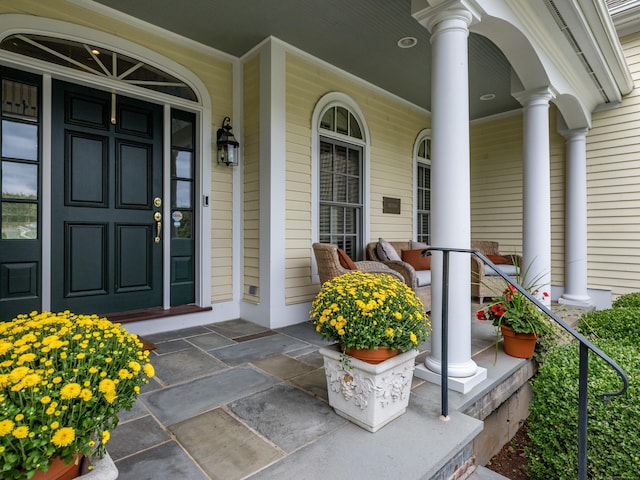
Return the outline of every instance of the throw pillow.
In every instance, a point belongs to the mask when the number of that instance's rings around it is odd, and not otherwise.
[[[487,254],[486,257],[492,262],[497,265],[502,264],[506,264],[510,263],[508,258],[498,255],[491,255]]]
[[[400,256],[392,245],[388,242],[382,238],[379,238],[377,249],[377,254],[381,261],[402,261]]]
[[[409,243],[409,250],[421,249],[425,249],[429,247],[426,243],[413,241],[414,240],[410,240]]]
[[[339,261],[342,267],[349,270],[357,270],[357,266],[356,265],[345,251],[339,248],[337,250]]]
[[[419,248],[421,249],[405,250],[401,250],[402,260],[409,264],[416,270],[430,270],[431,256],[422,257],[422,251],[425,249]]]

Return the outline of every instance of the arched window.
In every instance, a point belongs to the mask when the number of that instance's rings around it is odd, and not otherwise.
[[[319,149],[319,200],[318,237],[320,242],[336,244],[347,252],[352,259],[359,260],[363,258],[363,231],[365,198],[364,191],[364,139],[363,128],[356,114],[344,105],[334,104],[327,105],[321,113],[318,127]]]
[[[15,34],[7,37],[0,42],[0,49],[9,51],[77,70],[116,80],[133,85],[192,101],[198,101],[197,95],[192,88],[174,76],[141,60],[97,45],[66,39],[51,37],[40,34]]]
[[[431,214],[430,196],[431,190],[431,141],[430,137],[423,137],[418,143],[416,151],[416,233],[417,241],[431,244],[431,230],[430,226]]]

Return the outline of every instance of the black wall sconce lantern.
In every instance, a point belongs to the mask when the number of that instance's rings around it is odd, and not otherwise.
[[[217,158],[218,164],[230,166],[238,166],[239,158],[238,152],[239,144],[236,140],[232,131],[232,126],[229,124],[230,118],[225,116],[221,128],[217,130]]]

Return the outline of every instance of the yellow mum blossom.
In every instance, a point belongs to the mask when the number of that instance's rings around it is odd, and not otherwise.
[[[102,434],[101,439],[102,444],[106,444],[110,439],[110,432],[105,430]]]
[[[70,427],[63,427],[55,432],[51,440],[54,445],[58,447],[64,447],[72,443],[75,438],[75,430]]]
[[[155,375],[155,371],[153,366],[149,363],[146,363],[143,368],[144,372],[148,377],[152,377]]]
[[[13,421],[8,419],[3,419],[5,420],[0,421],[0,437],[4,436],[12,432],[14,425],[15,425]]]
[[[109,392],[105,392],[104,395],[105,398],[108,403],[113,403],[117,397],[115,391],[107,391]]]
[[[79,396],[85,401],[89,401],[93,396],[92,391],[88,389],[84,388],[85,389],[82,389]],[[137,385],[136,387],[133,388],[137,388]]]
[[[11,342],[4,340],[0,340],[0,355],[3,355],[7,353],[13,346]]]
[[[15,416],[15,420],[19,422],[23,420],[24,418],[24,414],[20,413]]]
[[[401,313],[396,311],[396,313],[395,311],[394,314],[393,313],[394,317],[398,320],[402,319],[402,315]]]
[[[389,328],[385,329],[385,335],[390,338],[393,338],[394,336],[394,329],[392,328]]]
[[[51,402],[51,397],[49,396],[45,396],[41,398],[40,402],[44,405],[45,405]]]
[[[71,383],[62,387],[60,391],[60,395],[62,399],[66,400],[75,398],[79,396],[81,391],[81,386],[77,383]]]
[[[410,339],[412,343],[417,344],[417,336],[412,332],[410,332]]]
[[[15,428],[12,433],[13,436],[18,439],[23,439],[27,437],[29,433],[29,427],[27,426],[22,426]]]

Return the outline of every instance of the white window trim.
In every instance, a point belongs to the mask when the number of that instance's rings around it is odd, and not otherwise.
[[[319,198],[319,144],[321,135],[357,145],[363,147],[363,176],[362,180],[363,198],[362,238],[366,241],[370,234],[370,212],[368,207],[370,203],[370,147],[371,141],[370,130],[362,110],[352,98],[342,92],[330,92],[323,96],[317,103],[312,114],[311,137],[311,192],[312,196],[311,207],[311,244],[319,241],[319,229],[318,220],[320,199]],[[339,106],[346,108],[355,116],[360,125],[363,136],[363,140],[320,128],[321,115],[329,108]],[[319,283],[318,269],[313,251],[311,251],[312,264],[311,269],[313,283]]]
[[[431,129],[422,129],[419,133],[414,144],[413,151],[413,192],[412,196],[413,200],[412,225],[412,229],[413,233],[412,238],[417,239],[418,230],[417,221],[417,207],[418,177],[418,163],[425,163],[424,159],[418,157],[419,146],[425,139],[431,139]],[[431,160],[427,160],[426,163],[431,166]]]

